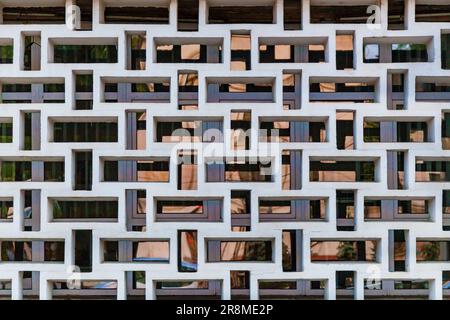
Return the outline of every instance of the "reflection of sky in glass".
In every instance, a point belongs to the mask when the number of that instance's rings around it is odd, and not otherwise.
[[[411,50],[411,44],[392,44],[392,50]]]

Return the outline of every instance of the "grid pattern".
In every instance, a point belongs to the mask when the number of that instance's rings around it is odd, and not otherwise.
[[[447,297],[450,213],[448,156],[450,83],[450,3],[446,1],[395,1],[347,0],[334,5],[332,0],[150,1],[93,0],[3,1],[0,22],[0,81],[2,88],[0,115],[1,208],[0,225],[0,297],[17,299],[96,298],[138,299],[186,298],[250,299],[277,298],[328,299],[411,298],[442,299]],[[49,18],[39,17],[39,9],[50,13]],[[75,30],[66,26],[73,19]],[[245,138],[238,133],[249,130]]]

